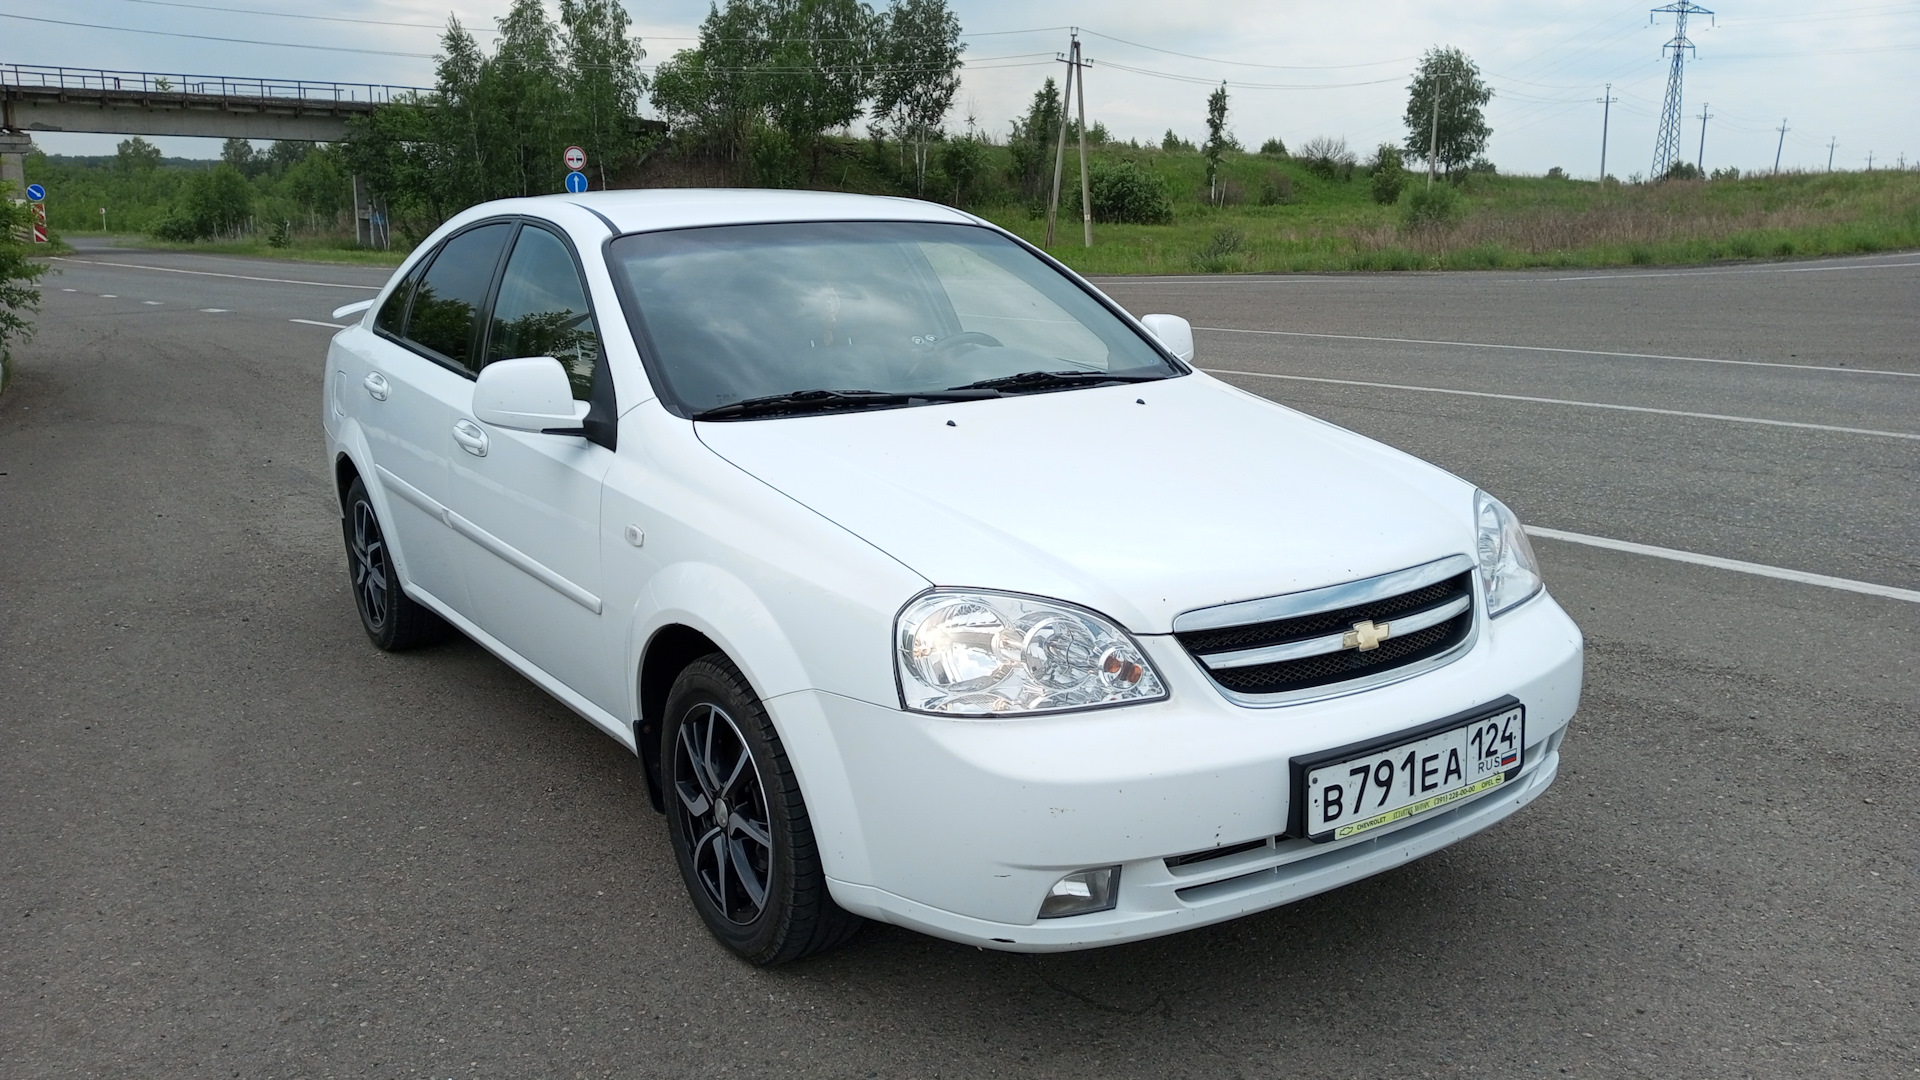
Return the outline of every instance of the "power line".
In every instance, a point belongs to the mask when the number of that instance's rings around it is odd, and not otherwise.
[[[1082,33],[1132,47],[1165,54],[1217,64],[1275,70],[1337,70],[1368,67],[1407,62],[1418,58],[1410,56],[1366,63],[1335,65],[1280,65],[1238,61],[1176,51],[1138,43],[1082,28]]]
[[[1391,78],[1358,82],[1323,84],[1274,84],[1234,81],[1229,84],[1236,89],[1311,90],[1335,89],[1387,84],[1400,82],[1402,77],[1396,76]],[[1207,77],[1190,76],[1136,67],[1107,60],[1101,62],[1100,66],[1179,82],[1212,86],[1217,85],[1220,80]]]
[[[181,0],[121,0],[124,2],[155,6],[306,20],[410,28],[428,29],[445,31],[445,24],[432,24],[386,20],[307,14],[181,2]],[[497,34],[497,30],[482,28],[482,32]]]
[[[276,47],[387,56],[430,60],[435,59],[434,55],[395,51],[267,41],[103,25],[0,12],[0,17],[39,23],[149,35]]]

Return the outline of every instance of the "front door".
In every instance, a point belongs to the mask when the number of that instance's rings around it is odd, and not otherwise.
[[[514,431],[481,423],[467,410],[457,420],[479,439],[462,441],[466,452],[454,454],[452,507],[471,542],[464,551],[476,621],[504,645],[601,708],[618,716],[625,712],[626,692],[604,628],[615,619],[603,614],[599,536],[602,481],[613,461],[613,452],[583,437]],[[509,254],[485,333],[487,361],[547,355],[559,359],[568,374],[583,415],[601,362],[598,333],[573,251],[556,233],[532,224],[522,226]]]
[[[425,273],[394,292],[376,318],[376,334],[360,386],[345,389],[368,399],[361,406],[376,475],[365,479],[384,490],[390,532],[396,537],[402,571],[408,583],[464,615],[470,614],[461,541],[454,535],[442,510],[454,487],[449,458],[460,455],[454,437],[455,420],[469,409],[477,364],[478,314],[492,284],[499,258],[514,226],[510,223],[492,223],[458,233],[427,259]]]

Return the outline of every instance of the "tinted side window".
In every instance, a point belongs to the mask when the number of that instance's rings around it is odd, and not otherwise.
[[[376,316],[375,326],[379,330],[397,337],[401,336],[409,302],[419,275],[417,265],[400,284],[396,286]]]
[[[558,359],[568,373],[575,400],[588,400],[600,347],[597,329],[587,302],[585,289],[568,248],[555,234],[530,225],[522,230],[507,264],[492,317],[487,361],[548,355]]]
[[[500,223],[469,230],[448,241],[434,257],[417,290],[404,336],[476,373],[480,365],[474,353],[476,317],[491,284],[501,250],[513,225]]]

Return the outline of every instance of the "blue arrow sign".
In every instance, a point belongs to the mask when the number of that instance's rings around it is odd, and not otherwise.
[[[36,184],[27,185],[26,191],[27,199],[32,202],[40,202],[45,200],[46,194],[45,189],[42,185]]]
[[[588,180],[585,173],[574,171],[567,174],[565,185],[568,193],[585,193],[588,189]]]

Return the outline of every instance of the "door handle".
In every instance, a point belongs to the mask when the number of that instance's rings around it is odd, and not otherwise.
[[[485,457],[488,451],[489,440],[485,432],[472,420],[460,419],[453,427],[453,438],[467,452],[475,456]]]
[[[390,390],[388,382],[382,374],[376,371],[369,374],[364,378],[363,383],[368,393],[376,400],[382,401],[387,400]]]

